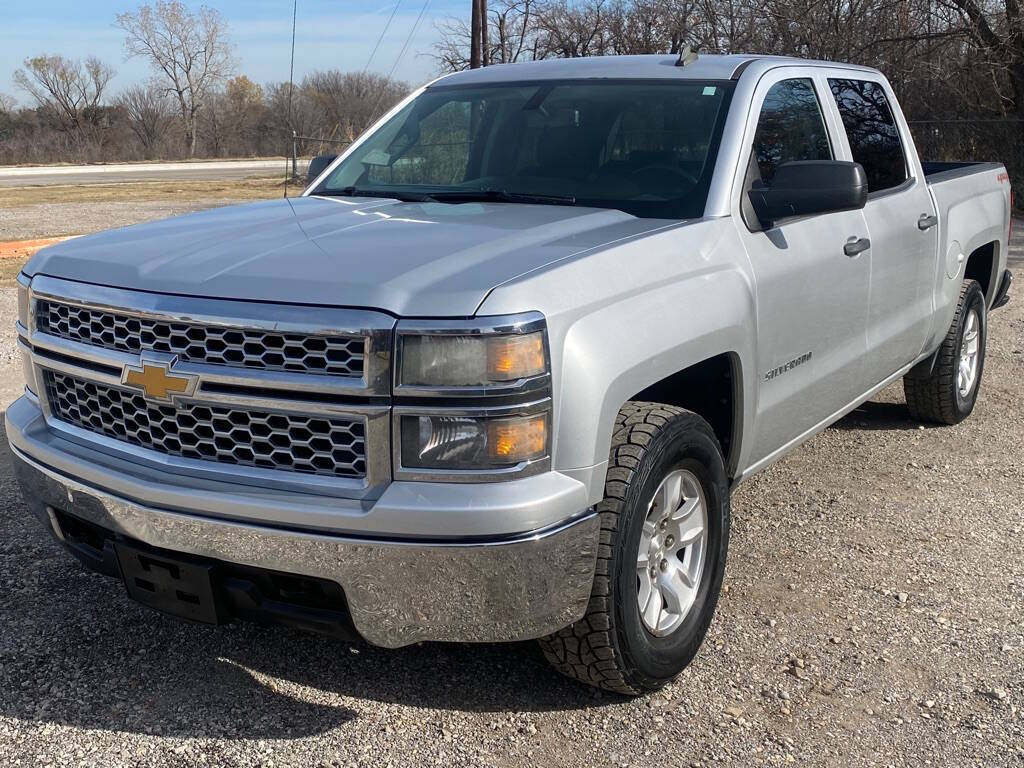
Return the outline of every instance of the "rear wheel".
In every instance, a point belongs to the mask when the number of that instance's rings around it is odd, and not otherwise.
[[[728,486],[720,447],[708,423],[692,412],[660,404],[634,402],[626,404],[617,418],[604,499],[598,507],[601,518],[601,536],[595,581],[586,616],[574,624],[539,641],[546,657],[560,672],[590,685],[628,695],[637,695],[658,689],[677,676],[699,650],[715,609],[723,579],[728,540],[729,510]]]
[[[976,402],[984,368],[987,322],[985,296],[977,281],[968,280],[963,283],[956,311],[949,330],[934,359],[925,360],[904,376],[904,387],[907,405],[912,417],[918,420],[952,425],[964,420],[972,412]]]

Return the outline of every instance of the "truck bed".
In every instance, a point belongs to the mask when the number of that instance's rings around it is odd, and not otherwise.
[[[979,172],[1001,169],[1002,164],[991,162],[953,162],[921,161],[926,180],[930,183],[942,181]]]

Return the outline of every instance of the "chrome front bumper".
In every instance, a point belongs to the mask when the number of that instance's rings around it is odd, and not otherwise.
[[[459,540],[390,540],[380,535],[337,535],[328,531],[304,530],[152,506],[71,475],[98,476],[99,468],[82,462],[81,456],[56,454],[54,445],[39,443],[37,453],[30,431],[39,411],[23,398],[8,410],[7,428],[16,470],[29,509],[52,531],[53,509],[64,511],[103,528],[158,548],[212,559],[334,581],[343,587],[355,629],[371,644],[392,648],[422,641],[491,642],[533,639],[566,626],[583,616],[591,592],[597,553],[599,520],[591,509],[564,521],[524,534],[507,534]],[[476,486],[475,493],[482,496],[487,486]],[[78,462],[82,473],[68,471]]]

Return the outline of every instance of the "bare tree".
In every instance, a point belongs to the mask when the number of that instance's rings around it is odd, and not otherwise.
[[[155,157],[158,149],[173,121],[174,108],[165,92],[157,88],[136,85],[123,92],[117,100],[116,104],[125,111],[131,130],[138,139],[147,158]]]
[[[327,129],[329,138],[350,141],[357,137],[379,117],[409,92],[408,84],[391,80],[386,77],[370,73],[346,73],[336,70],[327,70],[313,73],[305,78],[300,89],[307,94],[320,112],[320,125]]]
[[[976,0],[942,0],[945,4],[953,7],[961,16],[973,40],[985,55],[985,60],[998,72],[1004,73],[1009,85],[1009,93],[999,95],[1005,109],[1020,119],[1024,119],[1024,13],[1018,0],[1005,0],[1001,2],[988,2]]]
[[[197,117],[209,95],[231,74],[235,65],[231,47],[227,37],[227,25],[220,13],[206,6],[192,14],[180,0],[158,0],[152,5],[143,5],[136,12],[118,14],[116,24],[126,33],[125,50],[129,57],[140,56],[148,60],[160,85],[177,100],[185,142],[191,157],[195,155],[197,139]]]
[[[23,68],[15,71],[12,79],[19,87],[30,94],[40,107],[50,110],[65,131],[81,133],[87,126],[95,122],[104,91],[116,72],[94,56],[81,61],[46,54],[26,59]]]
[[[488,62],[502,64],[535,58],[538,14],[538,0],[499,0],[489,6],[485,27],[487,31],[488,49],[486,53]],[[473,36],[471,25],[463,16],[440,21],[436,27],[439,33],[439,41],[436,45],[433,56],[440,70],[448,72],[459,71],[470,68],[472,63],[471,44]]]

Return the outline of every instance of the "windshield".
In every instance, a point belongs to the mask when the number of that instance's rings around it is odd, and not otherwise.
[[[312,194],[327,195],[378,194],[402,199],[453,202],[484,200],[615,208],[640,217],[694,218],[702,215],[732,86],[729,82],[661,81],[623,81],[619,80],[431,87],[409,103],[350,153]]]

